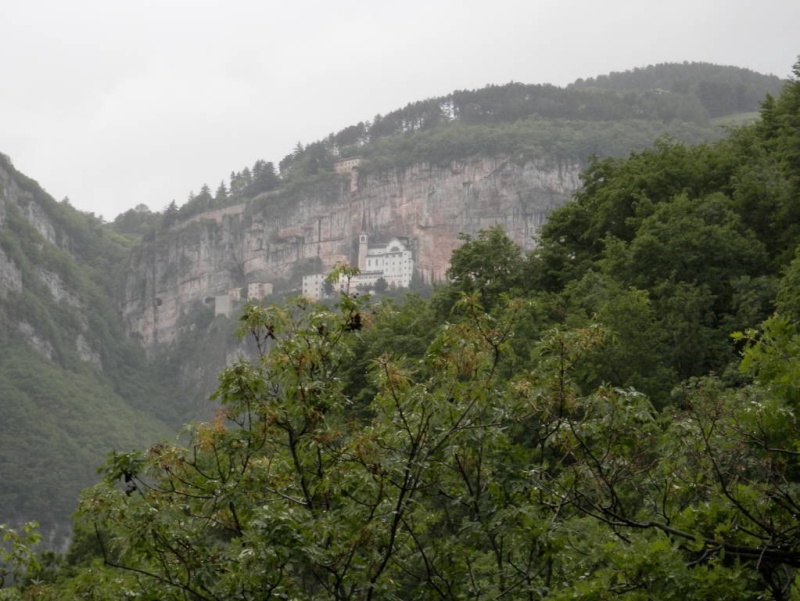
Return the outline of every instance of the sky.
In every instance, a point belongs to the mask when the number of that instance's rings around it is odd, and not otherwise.
[[[425,98],[507,82],[567,84],[575,80],[665,62],[696,61],[738,66],[787,78],[800,52],[800,3],[796,0],[503,0],[218,0],[0,0],[0,152],[10,157],[16,168],[35,180],[57,200],[68,197],[74,207],[109,220],[141,203],[158,212],[174,200],[181,205],[205,183],[213,190],[232,173],[261,160],[277,163],[299,143],[311,143],[343,128]]]

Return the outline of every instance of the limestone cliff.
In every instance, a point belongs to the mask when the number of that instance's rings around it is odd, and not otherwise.
[[[11,248],[15,248],[14,238],[25,235],[22,224],[36,232],[36,244],[40,250],[47,246],[54,247],[72,259],[72,242],[64,227],[58,227],[52,213],[54,204],[52,198],[46,197],[35,182],[16,172],[4,156],[0,164],[0,228],[14,215],[22,218],[23,222],[11,224],[7,229],[14,230],[13,236],[9,232],[0,241],[0,299],[8,299],[9,295],[22,293],[23,289],[33,287],[47,292],[55,302],[65,304],[74,309],[75,319],[86,327],[86,320],[80,315],[80,310],[85,308],[85,303],[78,293],[69,286],[59,274],[38,264],[25,277],[19,262],[22,258],[29,266],[42,259],[46,252],[37,253],[38,257],[27,256],[19,250],[16,258],[3,250],[2,245],[6,244]],[[9,319],[6,325],[17,332],[32,348],[48,359],[52,358],[53,352],[52,344],[44,333],[39,331],[40,325]],[[74,346],[81,356],[90,356],[94,358],[91,362],[98,369],[102,369],[98,355],[80,333],[75,336]],[[0,307],[0,318],[6,312]]]
[[[64,250],[69,250],[69,241],[64,232],[57,229],[42,202],[38,200],[35,192],[20,185],[19,180],[21,176],[13,172],[10,166],[0,163],[0,223],[3,222],[7,206],[13,206],[22,213],[26,220],[39,234],[45,242],[55,245]]]
[[[353,183],[349,175],[335,175],[258,198],[248,204],[204,214],[161,233],[133,253],[121,288],[120,309],[129,333],[147,347],[173,342],[188,315],[200,305],[213,302],[213,297],[253,282],[271,282],[278,291],[299,288],[299,276],[310,271],[327,270],[338,261],[354,263],[358,234],[365,231],[374,240],[402,237],[410,239],[419,276],[428,282],[444,279],[452,251],[459,245],[458,233],[473,233],[497,223],[526,250],[531,248],[537,231],[552,210],[564,204],[578,188],[581,164],[540,160],[518,164],[506,156],[454,162],[446,166],[420,164],[404,169],[359,176]]]

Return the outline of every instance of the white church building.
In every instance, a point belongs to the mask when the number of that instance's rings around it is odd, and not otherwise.
[[[367,233],[363,233],[359,236],[358,259],[359,274],[350,279],[350,288],[373,288],[379,279],[384,279],[389,286],[400,288],[406,288],[410,286],[414,269],[414,260],[408,242],[398,238],[391,239],[388,243],[382,244],[370,245]],[[319,300],[324,295],[325,274],[314,274],[303,277],[302,291],[304,296],[314,301]],[[334,289],[339,290],[346,284],[341,281]]]

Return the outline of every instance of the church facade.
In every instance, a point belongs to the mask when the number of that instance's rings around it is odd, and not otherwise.
[[[413,254],[408,241],[400,238],[394,238],[385,243],[370,245],[368,235],[363,233],[359,235],[358,256],[358,264],[359,274],[351,278],[349,284],[351,290],[357,289],[366,290],[373,289],[379,280],[383,279],[389,287],[406,288],[410,286],[414,270],[414,261]],[[326,278],[325,274],[313,274],[303,277],[302,290],[303,296],[314,301],[321,299],[325,295],[324,284]],[[340,282],[334,286],[334,291],[341,291],[346,283]]]

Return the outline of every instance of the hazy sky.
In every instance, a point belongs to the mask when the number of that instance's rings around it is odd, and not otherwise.
[[[75,207],[111,218],[140,203],[160,211],[174,198],[180,205],[206,182],[214,191],[221,180],[262,158],[277,164],[300,141],[305,145],[344,127],[425,98],[512,81],[564,85],[577,79],[662,62],[700,61],[739,66],[787,77],[800,51],[800,2],[796,0],[497,0],[282,0],[130,0],[0,0],[0,152],[9,155],[17,168],[38,181],[57,201],[68,195]]]

